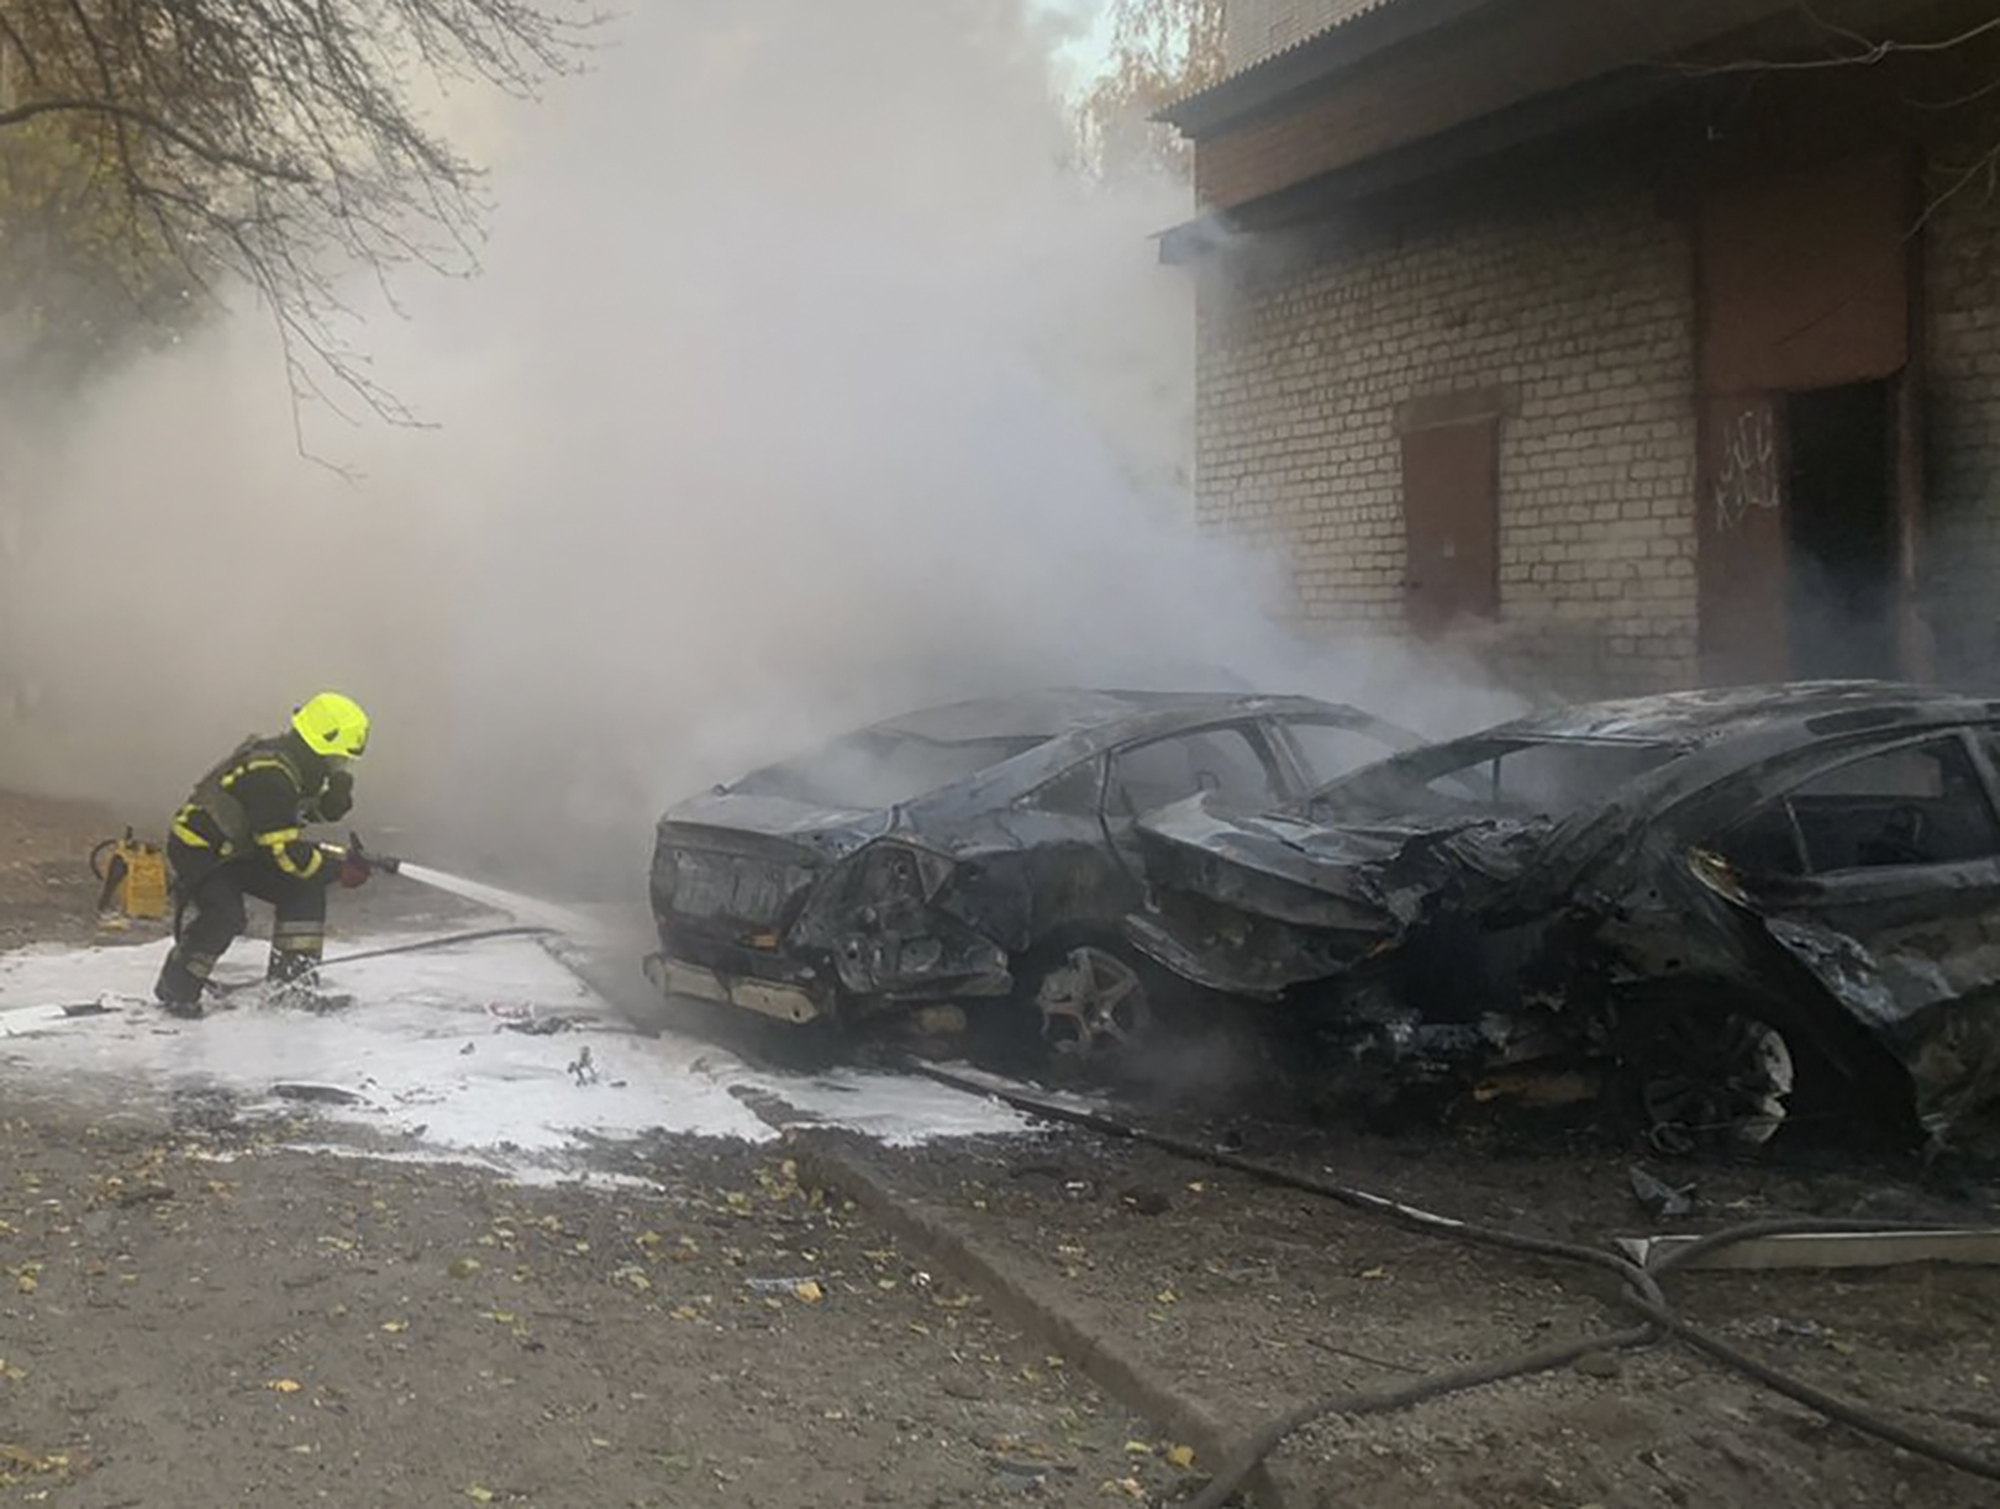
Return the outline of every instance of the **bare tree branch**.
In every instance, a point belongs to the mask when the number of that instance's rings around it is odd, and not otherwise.
[[[2000,17],[1995,17],[1947,38],[1929,41],[1873,40],[1813,19],[1831,34],[1849,40],[1852,50],[1814,59],[1736,59],[1721,63],[1679,65],[1678,71],[1697,76],[1713,76],[1730,74],[1813,71],[1879,64],[1893,57],[1946,53],[1968,46],[1985,36],[2000,33]]]
[[[232,168],[250,174],[284,179],[300,185],[313,181],[304,172],[280,162],[246,157],[198,140],[150,113],[108,100],[75,98],[42,100],[0,110],[0,128],[20,124],[40,116],[59,113],[89,113],[125,121],[159,137],[220,168]]]

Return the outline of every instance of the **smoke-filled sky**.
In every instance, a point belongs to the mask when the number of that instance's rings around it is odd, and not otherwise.
[[[380,377],[436,427],[415,431],[303,412],[311,449],[362,474],[348,481],[299,458],[282,370],[265,324],[250,315],[105,384],[72,423],[0,479],[0,782],[109,800],[135,819],[164,813],[209,762],[322,686],[350,691],[377,717],[357,818],[508,878],[614,893],[637,873],[660,804],[843,727],[929,700],[1041,682],[1171,683],[1211,665],[1257,681],[1351,686],[1361,669],[1328,646],[1306,662],[1268,624],[1275,575],[1194,532],[1181,486],[1193,408],[1189,290],[1148,238],[1189,213],[1185,190],[1165,182],[1089,185],[1072,176],[1051,63],[1061,30],[1023,0],[683,2],[626,18],[590,73],[558,85],[543,106],[474,109],[496,205],[481,278],[398,282],[405,318],[379,313],[362,332]]]

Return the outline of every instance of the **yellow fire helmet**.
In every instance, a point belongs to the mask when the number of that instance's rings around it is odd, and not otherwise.
[[[292,719],[293,728],[313,751],[325,757],[358,758],[364,754],[367,745],[370,723],[366,712],[351,699],[339,693],[324,692],[311,698],[295,710]]]

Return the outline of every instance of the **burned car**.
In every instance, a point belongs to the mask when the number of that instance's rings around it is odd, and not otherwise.
[[[1138,827],[1151,893],[1126,930],[1139,951],[1188,980],[1240,1001],[1266,1003],[1277,1030],[1301,1033],[1334,1096],[1386,1097],[1423,1085],[1484,1099],[1511,1091],[1623,1100],[1665,1144],[1767,1141],[1783,1123],[1879,1114],[1938,1143],[1991,1134],[2000,1090],[2000,703],[1896,684],[1816,683],[1689,693],[1569,708],[1387,759],[1261,816],[1226,812],[1198,797],[1154,813]]]
[[[645,961],[648,976],[664,993],[732,1006],[786,1023],[861,1026],[887,1018],[917,1019],[935,1034],[991,1026],[1080,1060],[1138,1030],[1148,1017],[1146,992],[1121,938],[1121,922],[1143,893],[1133,825],[1147,810],[1205,791],[1226,811],[1268,808],[1419,740],[1354,708],[1298,697],[1059,690],[940,706],[866,728],[675,806],[659,821],[649,889],[662,950]]]

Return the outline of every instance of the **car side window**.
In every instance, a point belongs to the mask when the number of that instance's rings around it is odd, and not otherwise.
[[[1121,750],[1113,755],[1106,801],[1106,815],[1111,818],[1132,818],[1203,791],[1217,792],[1228,805],[1255,809],[1275,805],[1281,798],[1264,755],[1241,728],[1223,727],[1174,736]]]
[[[2000,855],[2000,823],[1964,743],[1955,736],[1867,755],[1828,770],[1756,808],[1724,835],[1719,847],[1731,862],[1750,875],[1799,876],[1884,867],[1951,864]]]
[[[1091,759],[1046,782],[1032,793],[1029,799],[1034,807],[1047,812],[1092,818],[1097,815],[1101,786],[1101,765],[1099,760]]]
[[[1281,725],[1292,739],[1305,765],[1312,786],[1317,787],[1395,753],[1375,737],[1350,727],[1324,722],[1287,721]]]

